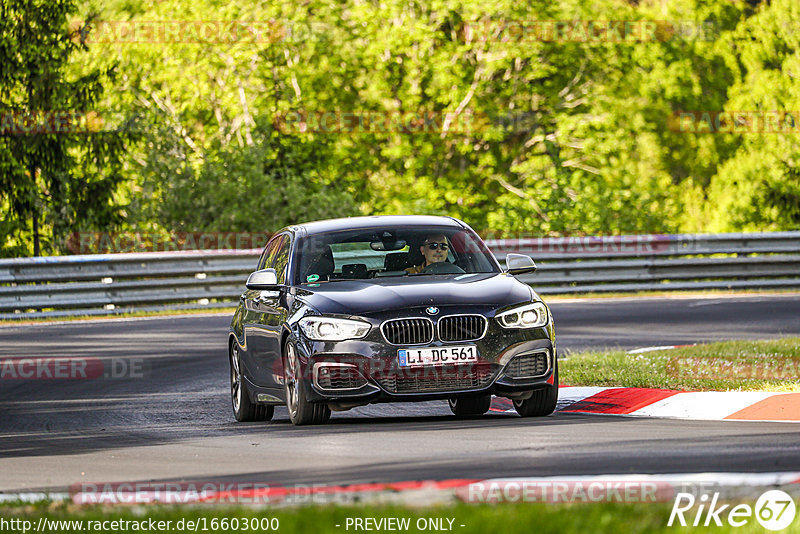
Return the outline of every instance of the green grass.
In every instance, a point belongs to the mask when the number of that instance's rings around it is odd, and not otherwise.
[[[171,506],[140,506],[107,508],[91,507],[77,508],[72,505],[44,505],[20,507],[0,507],[0,517],[27,519],[36,524],[39,518],[93,521],[152,519],[156,521],[172,521],[172,527],[161,532],[174,531],[177,521],[184,520],[183,532],[190,531],[184,524],[189,520],[204,520],[209,532],[273,532],[265,530],[238,529],[211,529],[211,519],[277,518],[279,522],[278,532],[315,534],[359,532],[352,527],[346,528],[348,518],[411,518],[410,528],[406,532],[419,532],[415,525],[419,518],[453,518],[453,532],[467,534],[535,532],[539,534],[556,534],[682,532],[698,531],[696,527],[667,527],[672,503],[628,503],[560,504],[519,503],[515,504],[477,505],[460,504],[421,508],[398,506],[313,506],[273,509],[263,507]],[[753,517],[741,528],[724,527],[710,528],[699,527],[704,531],[747,533],[765,531]],[[75,528],[54,528],[51,524],[48,532],[78,532]],[[785,532],[800,532],[800,521],[796,520]],[[5,529],[11,532],[22,532],[21,530]],[[204,532],[201,522],[198,532]]]
[[[572,354],[558,364],[561,384],[577,386],[609,386],[655,388],[682,390],[747,390],[800,392],[800,338],[789,337],[774,340],[758,341],[730,341],[636,354],[629,354],[623,351],[591,352]]]

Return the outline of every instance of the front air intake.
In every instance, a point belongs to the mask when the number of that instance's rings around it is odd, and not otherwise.
[[[381,328],[382,333],[387,342],[394,345],[404,345],[425,344],[430,343],[433,339],[433,324],[431,320],[426,318],[409,318],[386,321]]]
[[[488,323],[485,317],[478,315],[454,315],[443,317],[439,320],[438,325],[439,338],[443,341],[447,342],[452,341],[472,341],[480,339],[485,335]]]
[[[513,358],[507,365],[504,371],[505,375],[511,378],[519,379],[540,377],[546,374],[550,368],[549,361],[549,352],[544,351],[540,352],[519,355]]]
[[[348,364],[330,363],[322,362],[315,364],[314,380],[316,384],[320,389],[329,390],[344,390],[357,389],[367,384],[367,380],[363,377],[356,367]]]

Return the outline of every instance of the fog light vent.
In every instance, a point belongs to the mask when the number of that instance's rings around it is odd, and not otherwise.
[[[549,352],[541,352],[518,355],[511,360],[507,365],[504,371],[505,375],[511,378],[518,379],[541,377],[547,373],[549,369]]]
[[[367,384],[367,380],[361,375],[355,366],[348,364],[319,362],[314,365],[315,370],[314,377],[315,384],[321,389],[328,390],[338,390],[357,389]]]

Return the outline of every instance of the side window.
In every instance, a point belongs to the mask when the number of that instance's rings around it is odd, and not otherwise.
[[[279,237],[271,240],[265,247],[259,260],[258,266],[258,270],[264,269],[269,267],[270,263],[270,256],[273,256],[276,248],[281,240],[281,238]]]
[[[279,246],[276,250],[271,266],[276,270],[278,282],[282,284],[286,284],[286,272],[289,260],[290,240],[288,236],[283,236]]]

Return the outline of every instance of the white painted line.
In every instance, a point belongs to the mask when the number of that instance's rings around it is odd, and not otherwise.
[[[656,485],[665,485],[677,488],[712,486],[720,488],[756,488],[800,485],[800,472],[731,473],[727,472],[703,472],[698,473],[638,474],[569,475],[563,476],[491,478],[471,482],[466,480],[440,481],[433,481],[423,486],[415,485],[406,489],[391,488],[392,483],[387,483],[385,488],[364,490],[355,488],[350,492],[347,487],[331,486],[331,492],[321,491],[321,494],[358,496],[358,502],[370,500],[370,494],[376,499],[403,505],[418,501],[420,505],[433,502],[448,502],[473,486],[485,487],[510,483],[525,484],[537,484],[574,483],[586,485],[595,484],[607,484],[609,488],[619,488],[620,484],[628,483],[633,484],[650,483]],[[57,501],[80,501],[81,493],[72,495],[62,492],[26,492],[24,493],[0,493],[0,503],[21,501],[31,503],[48,500]],[[202,496],[198,494],[197,498],[185,502],[199,502]],[[155,498],[150,504],[159,504]],[[325,489],[320,485],[319,490]]]
[[[638,354],[656,351],[669,350],[674,349],[679,347],[676,345],[671,345],[669,346],[654,346],[641,348],[627,351],[628,354]]]
[[[664,294],[641,296],[643,295],[629,296],[607,297],[600,296],[588,297],[578,297],[560,298],[556,295],[544,295],[544,300],[549,303],[558,304],[577,304],[575,303],[596,304],[626,302],[644,300],[701,300],[744,299],[787,298],[796,299],[800,294],[795,291],[792,292],[760,293],[743,293],[703,294]]]
[[[70,320],[42,320],[36,321],[24,320],[9,322],[0,325],[0,329],[26,328],[41,326],[63,326],[68,325],[73,326],[87,324],[95,324],[118,323],[134,322],[154,320],[196,318],[213,317],[231,317],[233,312],[216,312],[212,311],[192,313],[181,313],[178,311],[173,314],[165,314],[148,316],[132,317],[120,317],[116,318],[112,317],[104,318],[102,317]]]

